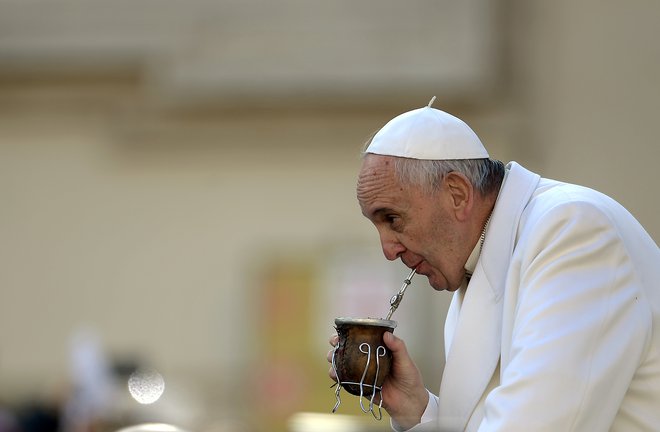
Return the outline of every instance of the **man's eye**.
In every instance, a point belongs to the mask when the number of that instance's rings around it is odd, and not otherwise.
[[[387,215],[386,218],[387,223],[394,227],[395,226],[397,226],[400,222],[400,217],[399,217],[395,215]]]

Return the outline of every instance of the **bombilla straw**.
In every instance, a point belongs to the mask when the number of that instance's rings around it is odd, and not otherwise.
[[[411,283],[412,277],[416,274],[416,269],[412,269],[412,270],[408,276],[404,281],[402,286],[398,292],[398,293],[391,297],[390,302],[390,309],[388,314],[385,320],[389,320],[394,312],[398,307],[403,297],[404,293],[406,289]]]

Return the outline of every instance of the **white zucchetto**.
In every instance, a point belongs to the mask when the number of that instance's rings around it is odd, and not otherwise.
[[[401,114],[388,122],[385,126],[376,133],[365,152],[382,155],[427,160],[480,159],[490,156],[478,137],[470,127],[461,120],[445,112],[431,107],[434,97],[428,106]]]

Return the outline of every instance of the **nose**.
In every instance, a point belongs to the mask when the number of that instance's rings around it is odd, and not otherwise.
[[[385,256],[388,260],[393,261],[397,259],[406,249],[404,245],[400,243],[396,237],[383,232],[381,232],[380,235],[381,245],[383,252]]]

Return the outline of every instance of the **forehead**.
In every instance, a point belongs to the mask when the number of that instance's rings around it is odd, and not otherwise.
[[[357,198],[364,214],[368,216],[379,207],[386,207],[395,205],[397,201],[406,193],[406,189],[400,182],[395,174],[394,167],[394,158],[386,156],[374,155],[369,154],[365,156],[359,173],[357,185]]]

